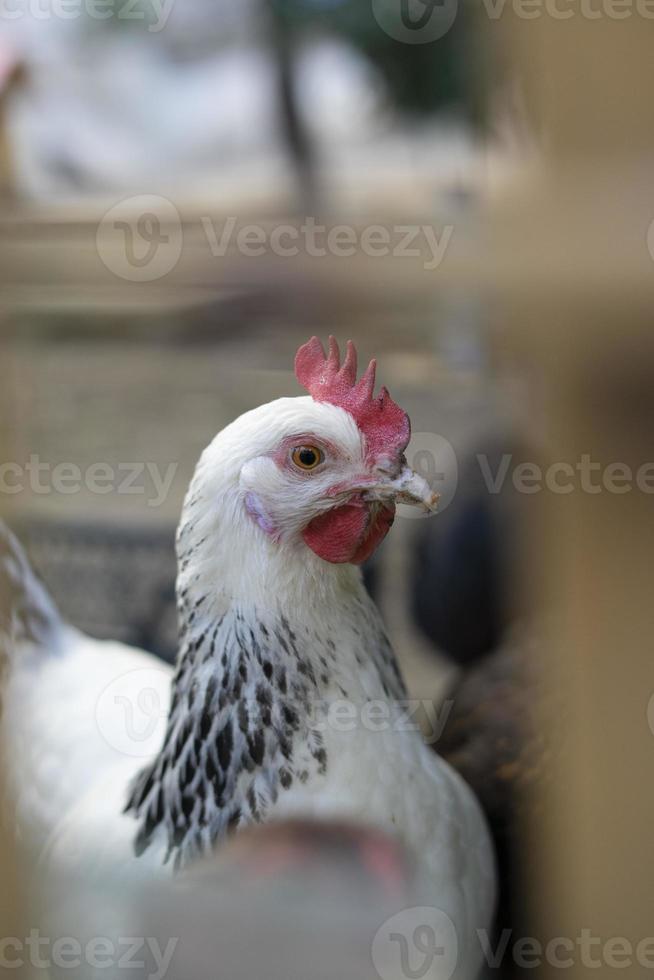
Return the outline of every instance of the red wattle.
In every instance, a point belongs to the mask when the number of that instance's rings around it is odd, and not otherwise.
[[[354,500],[346,504],[336,507],[314,519],[303,531],[303,540],[321,558],[332,563],[346,563],[361,564],[372,554],[389,531],[394,519],[395,507],[374,508],[374,518],[370,505],[361,500]]]

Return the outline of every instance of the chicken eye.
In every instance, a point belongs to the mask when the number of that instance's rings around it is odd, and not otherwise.
[[[314,446],[302,446],[294,449],[292,453],[292,459],[295,465],[304,470],[314,470],[324,459],[324,455],[320,449]]]

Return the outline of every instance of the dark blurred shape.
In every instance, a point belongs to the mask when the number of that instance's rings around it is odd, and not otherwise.
[[[7,131],[7,119],[10,99],[16,90],[25,80],[25,69],[21,61],[9,45],[0,38],[0,197],[8,197],[14,193],[14,166],[13,155]]]
[[[270,38],[278,69],[278,93],[281,131],[296,171],[302,203],[309,207],[316,202],[315,164],[314,151],[307,127],[303,125],[298,98],[296,65],[291,33],[288,31],[285,17],[279,4],[273,2],[269,5],[271,13],[271,25]]]
[[[393,106],[407,115],[419,118],[435,113],[458,114],[474,124],[482,124],[486,117],[488,89],[482,83],[485,73],[485,58],[489,55],[476,34],[474,9],[468,3],[459,3],[456,18],[450,30],[435,43],[419,44],[406,44],[391,38],[380,26],[373,14],[372,5],[355,0],[269,0],[278,18],[285,24],[288,37],[300,36],[320,28],[339,36],[359,49],[379,71],[387,84]]]
[[[422,524],[413,555],[411,598],[413,615],[418,626],[436,646],[461,665],[470,664],[497,647],[514,614],[509,601],[514,529],[507,495],[492,494],[486,486],[476,453],[470,453],[461,466],[457,493],[447,508],[433,520]],[[505,447],[495,448],[484,451],[490,473],[497,473]]]
[[[174,590],[176,571],[174,544],[174,528],[147,529],[122,526],[40,520],[25,522],[12,522],[12,528],[25,545],[33,566],[42,577],[64,619],[93,636],[121,641],[154,652],[168,662],[173,662],[177,652],[177,625]]]
[[[487,501],[479,497],[465,501],[460,507],[451,506],[455,513],[446,512],[437,521],[433,521],[418,542],[415,555],[415,584],[412,593],[414,618],[433,643],[460,664],[471,663],[487,652],[494,649],[500,640],[506,617],[501,597],[499,541],[496,520]]]
[[[515,927],[519,910],[514,904],[522,882],[528,879],[530,869],[525,866],[525,853],[517,854],[517,843],[523,839],[532,794],[530,790],[541,776],[546,756],[546,740],[535,712],[543,697],[538,668],[539,657],[537,640],[525,630],[516,629],[509,639],[475,666],[467,667],[449,696],[452,708],[438,745],[438,751],[459,773],[474,790],[489,822],[497,853],[500,887],[497,923],[499,929]]]
[[[457,492],[448,507],[432,521],[425,522],[415,546],[411,582],[412,607],[416,623],[435,646],[458,664],[462,671],[447,696],[452,708],[436,749],[472,787],[486,815],[496,847],[500,887],[497,928],[517,928],[516,897],[524,870],[524,855],[516,856],[516,842],[522,839],[529,789],[539,773],[544,756],[544,743],[534,711],[539,702],[538,651],[529,614],[518,594],[514,552],[520,536],[521,500],[507,474],[501,486],[489,486],[488,479],[499,481],[503,461],[509,457],[514,465],[535,455],[526,453],[513,436],[482,436],[460,463]]]

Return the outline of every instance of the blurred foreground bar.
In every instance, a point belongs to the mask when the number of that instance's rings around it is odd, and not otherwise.
[[[19,882],[15,865],[14,840],[10,827],[10,821],[7,816],[11,811],[6,799],[4,787],[3,757],[6,750],[4,745],[0,745],[0,871],[3,886],[0,890],[0,940],[24,935],[24,928],[21,924],[21,899]],[[4,671],[6,651],[3,647],[6,639],[6,624],[0,622],[0,679]],[[6,364],[1,355],[2,345],[0,337],[0,386],[4,386],[6,380],[5,376]],[[26,971],[19,968],[12,970],[13,975],[19,980],[26,976]],[[6,458],[4,445],[0,442],[0,458]],[[3,516],[3,510],[0,506],[0,520]],[[0,608],[4,605],[0,595]]]
[[[652,429],[654,422],[654,262],[646,241],[654,213],[652,175],[654,140],[651,95],[654,82],[654,23],[633,12],[624,20],[607,12],[591,22],[575,7],[570,20],[517,21],[511,25],[512,52],[527,76],[535,125],[548,134],[545,166],[521,215],[505,212],[496,220],[501,254],[515,258],[515,277],[504,293],[508,344],[545,373],[551,442],[558,460],[576,464],[587,453],[604,468],[613,462],[627,465],[633,474],[652,458]],[[525,934],[562,941],[538,975],[560,977],[562,961],[573,960],[575,977],[612,975],[619,966],[622,977],[641,977],[652,964],[652,879],[654,871],[654,726],[650,700],[654,692],[654,609],[650,595],[654,533],[652,497],[635,486],[628,492],[586,492],[578,487],[569,495],[541,493],[544,522],[525,558],[532,589],[541,591],[556,614],[551,644],[542,653],[549,661],[551,696],[542,719],[553,748],[529,845],[539,856],[539,875],[524,887],[530,912]]]

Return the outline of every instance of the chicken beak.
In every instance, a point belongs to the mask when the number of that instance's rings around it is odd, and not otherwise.
[[[421,507],[427,517],[437,511],[439,496],[429,485],[426,480],[409,467],[405,466],[394,480],[386,479],[373,486],[368,488],[367,497],[385,503],[391,501],[395,503],[411,505]]]

